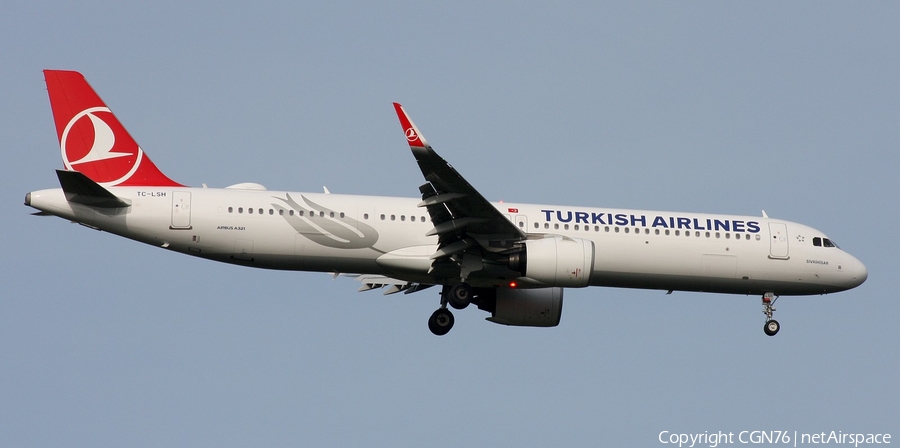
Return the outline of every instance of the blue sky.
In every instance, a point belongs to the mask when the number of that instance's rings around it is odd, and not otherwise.
[[[324,4],[205,2],[80,2],[12,1],[0,16],[3,163],[1,229],[8,252],[0,276],[0,446],[549,446],[655,446],[660,431],[683,432],[766,430],[898,433],[898,302],[891,286],[900,245],[891,228],[900,221],[897,143],[900,139],[900,7],[892,3],[774,2],[495,3],[339,2]],[[551,329],[511,328],[484,322],[485,313],[469,309],[456,313],[456,325],[448,337],[432,337],[425,325],[438,300],[432,289],[407,296],[356,292],[356,282],[323,274],[252,270],[186,257],[51,218],[33,217],[22,203],[25,192],[57,186],[54,170],[62,165],[41,70],[47,68],[81,70],[164,173],[185,184],[219,186],[255,181],[274,189],[415,196],[422,180],[390,105],[401,101],[431,144],[490,200],[756,215],[765,209],[769,215],[818,227],[868,266],[870,279],[858,289],[829,296],[781,299],[776,316],[783,326],[777,338],[765,337],[759,297],[592,288],[567,291],[561,326]]]

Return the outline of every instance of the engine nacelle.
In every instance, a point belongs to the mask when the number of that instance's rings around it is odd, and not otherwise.
[[[544,238],[525,241],[525,250],[510,259],[511,268],[519,271],[527,278],[542,285],[564,287],[584,287],[588,285],[594,262],[594,245],[592,241],[578,238],[573,238],[557,235],[549,235]]]
[[[495,323],[513,326],[551,327],[559,325],[563,301],[563,288],[554,288],[528,289],[515,289],[497,288],[496,293],[496,301],[492,316],[486,319]]]

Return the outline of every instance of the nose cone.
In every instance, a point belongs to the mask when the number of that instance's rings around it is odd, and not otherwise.
[[[848,260],[844,264],[844,271],[849,275],[848,280],[846,285],[848,289],[857,287],[858,286],[865,282],[868,276],[868,272],[866,266],[856,258],[848,254]]]

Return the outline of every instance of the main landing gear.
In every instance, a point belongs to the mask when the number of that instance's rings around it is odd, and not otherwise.
[[[454,323],[454,315],[445,307],[441,307],[432,314],[428,321],[429,330],[435,335],[440,336],[444,335],[450,331]]]
[[[773,314],[776,309],[774,308],[774,304],[778,297],[773,293],[769,292],[764,294],[762,298],[763,312],[767,317],[764,329],[765,334],[769,336],[773,336],[777,334],[780,329],[780,325],[777,321],[773,319]]]
[[[470,304],[473,296],[473,291],[470,285],[466,283],[459,283],[452,285],[444,285],[441,295],[441,307],[432,314],[428,321],[429,330],[435,335],[440,336],[447,334],[454,324],[454,317],[451,311],[447,307],[448,304],[456,309],[464,309]]]

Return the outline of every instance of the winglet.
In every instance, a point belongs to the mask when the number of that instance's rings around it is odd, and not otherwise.
[[[430,147],[424,137],[409,117],[408,115],[400,104],[395,102],[393,104],[406,137],[409,143],[410,147],[421,147],[425,148]]]

